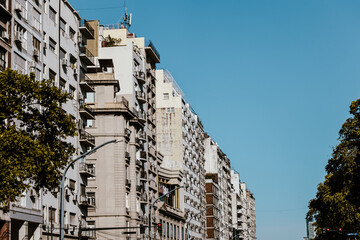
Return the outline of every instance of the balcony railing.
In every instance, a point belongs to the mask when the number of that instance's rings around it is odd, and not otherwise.
[[[136,97],[139,101],[144,102],[146,101],[145,97],[145,93],[142,91],[136,91]]]
[[[86,47],[82,46],[83,47],[79,47],[80,55],[81,60],[85,62],[88,65],[94,66],[94,56]]]
[[[87,104],[83,103],[80,104],[80,108],[79,110],[81,111],[79,111],[81,115],[82,115],[87,119],[95,119],[95,118],[92,114],[93,109],[92,108],[92,107]]]
[[[155,47],[153,43],[149,40],[146,42],[146,46],[152,49],[152,50],[158,59],[159,63],[160,61],[160,54]]]
[[[95,31],[94,30],[91,26],[86,20],[82,19],[80,22],[80,30],[84,36],[88,39],[94,39],[94,35]]]
[[[95,169],[93,168],[89,168],[87,164],[83,163],[81,163],[79,167],[79,170],[80,174],[83,174],[89,177],[94,176],[95,176]]]
[[[82,128],[80,131],[80,141],[85,143],[86,144],[93,146],[95,145],[95,137],[90,134],[84,130]]]

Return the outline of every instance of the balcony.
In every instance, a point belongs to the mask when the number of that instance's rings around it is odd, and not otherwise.
[[[79,172],[82,176],[89,177],[95,177],[95,169],[93,168],[88,168],[88,167],[85,163],[81,163],[79,168]]]
[[[0,15],[4,16],[8,20],[12,18],[11,10],[9,10],[9,5],[7,0],[0,0]]]
[[[160,63],[160,55],[159,53],[152,42],[150,41],[148,41],[146,45],[148,46],[144,48],[146,52],[148,58],[149,57],[156,63]]]
[[[142,191],[144,188],[144,186],[142,185],[137,185],[136,188],[137,193],[138,192],[142,192]]]
[[[140,198],[140,202],[143,203],[147,203],[148,197],[145,192],[143,195],[142,193],[142,196]]]
[[[145,112],[141,111],[137,111],[137,116],[140,121],[145,122],[146,120]]]
[[[145,133],[140,131],[139,133],[138,131],[138,138],[143,141],[147,140],[146,139],[146,134]]]
[[[94,55],[85,47],[79,47],[80,55],[80,60],[84,62],[87,66],[92,66],[96,65],[94,63]]]
[[[80,31],[83,35],[85,37],[88,39],[95,39],[94,33],[95,33],[94,29],[91,26],[87,21],[82,19],[80,22],[80,25],[79,29]]]
[[[86,92],[95,92],[94,88],[91,86],[90,86],[88,82],[84,80],[80,80],[79,84],[81,89],[82,89]]]
[[[136,162],[137,167],[142,167],[142,162],[141,161],[137,159]]]
[[[138,101],[143,103],[146,102],[145,93],[142,91],[136,91],[135,94],[136,92],[136,97],[138,100]]]
[[[127,128],[125,128],[124,133],[125,131],[125,136],[128,138],[130,138],[131,132],[131,130]]]
[[[130,153],[129,152],[125,152],[125,158],[128,160],[130,160]]]
[[[80,115],[86,119],[95,119],[95,118],[92,114],[93,109],[88,105],[83,103],[84,104],[80,104],[80,106],[79,111]]]
[[[89,207],[93,207],[97,206],[95,204],[95,196],[87,196],[86,194],[82,194],[81,196],[80,194],[79,205],[82,206]]]
[[[146,158],[146,152],[144,151],[140,151],[139,158],[139,160],[144,161],[148,160]]]
[[[86,145],[86,146],[95,147],[95,137],[90,134],[84,130],[82,129],[78,132],[80,132],[79,137],[80,143]]]
[[[147,181],[147,173],[145,171],[141,171],[140,176],[140,181]]]
[[[141,71],[135,71],[134,74],[135,77],[139,82],[144,83],[145,83],[145,73]]]

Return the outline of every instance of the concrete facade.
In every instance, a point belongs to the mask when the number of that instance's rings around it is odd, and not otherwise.
[[[204,151],[202,141],[204,132],[203,127],[199,118],[184,99],[181,91],[172,77],[170,73],[164,70],[157,70],[156,74],[158,81],[156,92],[157,113],[156,115],[157,131],[158,149],[164,156],[162,167],[168,169],[180,171],[184,173],[182,184],[185,188],[180,191],[179,199],[179,208],[186,213],[186,231],[188,229],[189,239],[205,239],[205,214],[204,210],[206,205],[205,196]]]
[[[78,79],[80,70],[87,67],[80,58],[80,43],[93,36],[84,34],[81,18],[67,1],[52,1],[2,0],[0,4],[0,30],[1,34],[0,45],[0,68],[9,67],[21,73],[26,74],[34,73],[36,79],[53,79],[56,86],[73,95],[74,99],[64,104],[64,109],[79,122],[81,118],[80,107],[78,95],[81,91]],[[7,220],[6,224],[9,230],[8,239],[39,239],[51,236],[55,239],[59,239],[60,217],[60,192],[46,192],[42,191],[38,194],[31,189],[20,196],[18,201],[12,204],[10,213],[0,218]],[[66,239],[77,238],[79,226],[86,226],[85,218],[87,214],[87,210],[77,197],[87,184],[87,176],[81,173],[85,166],[78,162],[74,167],[69,170],[66,176],[65,203],[65,235]],[[81,139],[81,129],[78,137],[68,139],[80,153],[86,151],[88,147],[92,147],[92,143],[83,145]]]
[[[100,26],[97,21],[90,21],[98,33],[95,40],[89,41],[86,47],[95,53],[95,57],[98,61],[98,65],[88,68],[86,76],[86,82],[95,88],[95,92],[86,94],[86,103],[93,108],[95,120],[89,123],[86,129],[95,137],[96,145],[116,137],[119,141],[116,145],[118,149],[110,149],[105,153],[99,151],[92,159],[88,158],[87,163],[94,164],[97,170],[96,178],[89,180],[88,194],[94,195],[97,203],[95,208],[89,210],[88,224],[95,227],[128,227],[138,232],[134,235],[126,235],[120,234],[125,230],[115,230],[104,233],[97,232],[97,239],[105,239],[112,235],[120,239],[139,238],[148,237],[149,227],[144,233],[140,233],[139,225],[153,226],[152,231],[153,238],[160,238],[158,231],[154,230],[159,222],[159,215],[173,211],[174,221],[179,221],[176,229],[180,229],[183,218],[182,213],[177,210],[176,202],[171,201],[166,204],[159,202],[152,210],[152,219],[150,219],[150,206],[159,197],[159,174],[162,156],[157,150],[156,127],[156,107],[155,103],[156,85],[155,69],[160,60],[160,56],[152,43],[146,43],[144,38],[138,37],[128,31],[124,24]],[[170,176],[165,171],[161,178],[162,184],[167,185],[170,180],[178,182],[177,178]],[[118,87],[114,88],[106,81],[116,82]],[[127,110],[118,112],[114,110],[120,107]],[[172,219],[172,215],[167,214],[167,218]],[[102,188],[105,184],[109,188]]]
[[[217,143],[209,136],[205,135],[204,143],[205,153],[205,170],[207,174],[214,174],[218,177],[219,195],[219,211],[223,214],[219,222],[219,239],[228,239],[232,238],[233,234],[232,217],[232,208],[231,195],[232,191],[230,169],[230,161],[227,157],[221,150]]]

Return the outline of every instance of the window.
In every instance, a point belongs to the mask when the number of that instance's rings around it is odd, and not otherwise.
[[[75,34],[76,34],[75,30],[73,30],[70,26],[69,29],[69,34],[71,39],[75,41]]]
[[[66,23],[61,17],[60,20],[60,29],[64,32],[62,33],[66,33]]]
[[[51,223],[56,222],[58,221],[56,221],[57,219],[56,208],[50,207],[49,208],[49,220]]]
[[[55,82],[56,78],[56,74],[53,70],[49,69],[49,79],[54,80]]]
[[[167,112],[170,113],[174,113],[174,107],[169,107],[171,108],[167,108]]]
[[[75,87],[74,87],[70,85],[69,86],[69,92],[74,99],[75,96]]]
[[[88,192],[87,195],[87,201],[89,205],[96,206],[96,202],[94,201],[96,201],[95,192]]]
[[[41,43],[37,38],[33,37],[33,45],[34,49],[38,49],[36,50],[40,51],[40,47]]]
[[[163,99],[165,100],[169,100],[169,93],[163,93]]]
[[[56,43],[53,39],[49,37],[49,49],[53,52],[55,52],[56,47]]]
[[[66,81],[64,79],[60,79],[59,84],[59,88],[64,91],[66,90]]]
[[[167,223],[167,238],[169,238],[169,223]]]
[[[129,193],[126,193],[126,207],[128,210],[129,206]]]
[[[61,48],[60,49],[60,59],[62,59],[66,58],[66,51]]]
[[[86,126],[87,127],[94,127],[95,120],[91,119],[87,119]]]
[[[6,51],[4,50],[0,50],[0,71],[4,70],[6,66]]]
[[[51,7],[49,7],[49,16],[51,20],[55,23],[56,23],[56,11]]]
[[[70,213],[70,225],[72,226],[76,226],[77,225],[76,222],[76,214],[74,213]]]
[[[74,191],[75,189],[76,183],[77,182],[71,179],[69,181],[69,186],[68,186],[70,190]]]
[[[43,43],[44,41],[43,48],[43,53],[45,57],[46,55],[47,41],[46,33],[44,31],[43,36]]]
[[[129,179],[129,168],[130,167],[126,166],[126,179]]]

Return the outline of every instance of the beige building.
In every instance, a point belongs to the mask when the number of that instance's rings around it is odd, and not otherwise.
[[[233,235],[232,210],[232,206],[231,195],[233,191],[231,184],[230,161],[227,157],[222,151],[218,145],[211,137],[206,134],[204,139],[205,157],[205,170],[207,174],[213,174],[217,176],[219,189],[218,196],[218,207],[220,212],[222,216],[219,221],[219,239],[231,239]]]
[[[160,62],[160,56],[152,43],[146,43],[144,38],[138,37],[128,31],[124,24],[115,25],[99,26],[98,20],[89,22],[96,30],[96,40],[88,41],[87,48],[93,52],[99,64],[94,67],[89,67],[86,76],[86,83],[94,88],[94,93],[88,92],[86,96],[87,105],[92,107],[95,120],[87,122],[86,130],[95,137],[96,145],[115,138],[119,141],[114,145],[96,153],[87,159],[86,163],[96,168],[96,177],[89,180],[87,195],[94,198],[96,203],[94,207],[89,209],[88,225],[98,228],[111,227],[128,228],[105,231],[96,231],[96,239],[118,238],[116,239],[148,238],[149,229],[147,226],[144,232],[140,232],[140,224],[148,226],[152,224],[153,238],[160,238],[157,228],[160,219],[174,219],[178,226],[171,225],[173,235],[179,236],[180,230],[183,225],[183,213],[178,210],[177,191],[174,197],[159,201],[152,210],[152,219],[150,219],[150,206],[159,196],[159,190],[163,191],[168,185],[178,186],[181,179],[178,175],[173,175],[164,169],[160,168],[163,156],[157,151],[156,126],[156,107],[155,103],[156,85],[155,70],[156,64]],[[122,234],[124,232],[135,231],[137,234]],[[159,189],[159,181],[162,183]]]
[[[204,130],[199,118],[187,102],[184,100],[182,92],[169,72],[165,70],[157,70],[156,74],[158,81],[156,92],[156,98],[157,108],[156,112],[157,134],[158,149],[165,156],[161,167],[169,169],[175,173],[183,172],[183,178],[181,183],[184,187],[178,196],[179,208],[185,212],[186,220],[185,233],[187,229],[189,234],[189,239],[205,239],[205,214],[204,210],[206,205],[205,198],[205,182],[204,159],[204,150],[202,144]]]

